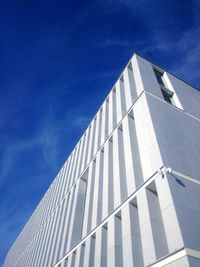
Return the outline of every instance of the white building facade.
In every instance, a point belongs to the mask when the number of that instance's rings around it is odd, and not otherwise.
[[[184,82],[139,56],[134,54],[76,146],[27,223],[10,250],[5,260],[4,267],[140,267],[149,266],[156,267],[200,267],[200,92]]]

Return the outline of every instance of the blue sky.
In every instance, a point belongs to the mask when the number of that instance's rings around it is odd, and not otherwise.
[[[7,1],[0,2],[0,175],[0,266],[2,265],[5,255],[50,184],[77,142],[87,125],[90,121],[134,51],[175,74],[198,88],[200,84],[200,0],[173,0],[163,1],[157,0],[151,1],[147,0],[69,1],[47,1],[42,0],[28,1]]]

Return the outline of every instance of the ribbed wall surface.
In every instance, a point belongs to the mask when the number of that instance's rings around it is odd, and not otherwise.
[[[163,118],[159,122],[152,108],[161,104],[160,112],[165,109],[188,116],[194,116],[189,108],[187,114],[184,109],[170,75],[165,72],[164,86],[168,88],[172,94],[173,106],[166,102],[162,90],[157,80],[151,64],[138,56],[134,55],[76,146],[53,182],[9,252],[5,261],[4,267],[39,267],[61,266],[73,267],[84,266],[107,267],[150,266],[165,257],[170,257],[174,253],[182,249],[185,245],[178,214],[178,209],[174,200],[172,190],[176,186],[165,172],[160,171],[165,165],[165,153],[162,146],[163,136],[159,136],[159,131],[155,125],[160,124]],[[157,265],[160,266],[191,266],[189,256],[183,256],[182,261],[185,265],[173,265]],[[199,122],[197,117],[195,119],[199,130]],[[195,109],[195,116],[199,111]],[[200,193],[198,188],[196,194]]]

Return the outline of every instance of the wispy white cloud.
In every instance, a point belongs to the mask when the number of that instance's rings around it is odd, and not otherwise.
[[[171,38],[170,39],[168,35],[164,35],[161,29],[157,29],[156,34],[152,34],[149,39],[137,40],[123,40],[115,38],[109,38],[100,43],[99,42],[99,47],[113,47],[121,49],[135,49],[131,52],[137,52],[145,57],[146,56],[154,54],[159,54],[161,58],[168,57],[167,63],[170,71],[181,77],[186,80],[190,79],[190,81],[196,81],[200,79],[200,75],[199,71],[197,71],[200,67],[200,42],[197,41],[200,40],[200,26],[199,28],[191,29],[185,32],[177,38]]]
[[[40,129],[38,138],[41,140],[41,148],[45,164],[46,164],[54,168],[55,166],[56,160],[56,156],[59,148],[58,147],[58,127],[59,127],[58,123],[53,117],[53,111],[51,108],[44,119],[43,118],[41,129]]]
[[[164,55],[169,57],[171,64],[171,71],[182,77],[187,77],[194,81],[200,78],[200,75],[198,70],[200,67],[200,42],[197,41],[200,40],[200,27],[195,29],[189,30],[185,32],[175,41],[171,39],[167,39],[162,36],[157,36],[153,37],[151,45],[145,47],[142,51],[143,54],[146,54],[150,52],[157,52]],[[173,55],[177,55],[174,59]]]
[[[74,114],[68,110],[59,120],[56,118],[52,108],[49,108],[48,112],[43,118],[36,132],[32,137],[17,141],[18,142],[8,144],[2,153],[1,159],[0,180],[0,185],[3,184],[7,176],[12,172],[14,167],[19,159],[24,157],[24,155],[31,155],[32,151],[40,153],[39,157],[43,159],[42,164],[48,167],[46,168],[53,169],[55,173],[57,170],[59,154],[61,150],[61,145],[63,141],[63,136],[65,131],[65,136],[70,135],[74,130],[83,131],[86,127],[89,122],[90,118],[86,116],[82,115],[78,115]],[[73,116],[69,115],[73,114]]]
[[[41,144],[41,140],[35,137],[36,138],[33,138],[10,144],[8,145],[3,153],[1,160],[1,168],[0,177],[1,184],[3,181],[11,170],[12,170],[13,165],[15,162],[20,156],[22,152],[29,150],[31,151],[32,148],[40,144]]]
[[[173,70],[177,70],[177,68],[181,76],[191,77],[189,78],[195,80],[200,78],[199,67],[200,69],[200,42],[197,41],[200,40],[200,26],[198,29],[191,31],[186,32],[173,46],[174,49],[182,55],[182,62],[181,66],[175,63],[174,62]]]
[[[7,144],[3,152],[2,150],[1,162],[0,181],[2,183],[10,172],[13,171],[13,167],[16,163],[18,159],[22,158],[26,154],[31,154],[33,149],[37,149],[42,152],[43,160],[44,160],[43,164],[45,164],[49,166],[54,167],[55,163],[57,150],[58,150],[57,145],[57,140],[56,127],[50,115],[49,115],[41,121],[41,126],[33,136],[24,139],[20,139],[14,143]]]
[[[74,119],[76,120],[73,121],[73,125],[76,127],[81,128],[79,129],[84,129],[88,124],[90,120],[90,118],[85,116],[81,116]]]

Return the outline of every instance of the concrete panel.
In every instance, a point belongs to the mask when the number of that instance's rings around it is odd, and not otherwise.
[[[135,101],[137,97],[137,95],[135,83],[133,74],[133,70],[131,70],[128,66],[124,71],[123,75],[124,77],[125,94],[126,99],[126,103],[127,111],[130,108]]]
[[[121,223],[121,219],[115,216],[114,216],[110,218],[108,222],[108,238],[107,257],[107,266],[112,267],[119,267],[123,266],[122,244],[122,238]]]
[[[84,260],[83,267],[94,267],[94,260],[95,244],[95,239],[94,237],[90,237],[86,240],[85,245],[85,249]]]
[[[96,231],[96,241],[95,248],[94,265],[96,267],[106,267],[107,265],[107,229],[103,228],[101,228]]]
[[[124,266],[129,267],[140,267],[144,266],[143,261],[142,249],[141,242],[141,236],[140,232],[139,223],[138,213],[137,206],[128,203],[125,207],[122,208],[122,230],[123,258],[123,262]]]

